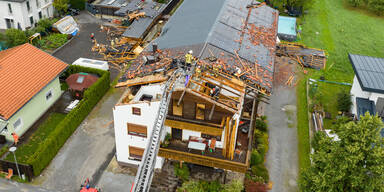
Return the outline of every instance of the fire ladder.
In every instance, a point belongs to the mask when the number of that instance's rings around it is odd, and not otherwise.
[[[144,154],[136,175],[134,182],[132,186],[131,192],[148,192],[150,188],[153,176],[156,159],[159,148],[160,140],[161,134],[162,136],[164,122],[168,111],[168,107],[172,93],[174,88],[174,84],[184,76],[182,75],[183,69],[177,69],[170,78],[165,84],[163,93],[156,119],[153,128],[152,132],[144,152]]]

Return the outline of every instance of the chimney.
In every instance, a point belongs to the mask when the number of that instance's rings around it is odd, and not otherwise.
[[[155,55],[157,51],[158,47],[159,46],[155,43],[152,44],[153,55]]]

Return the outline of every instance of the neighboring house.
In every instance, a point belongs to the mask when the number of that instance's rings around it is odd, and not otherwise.
[[[147,138],[150,137],[159,107],[161,94],[161,85],[152,85],[148,86],[143,86],[134,97],[130,100],[129,96],[130,96],[129,92],[125,93],[119,102],[113,109],[116,144],[116,153],[117,161],[121,164],[128,164],[139,165],[147,143]],[[161,168],[164,160],[164,159],[158,156],[155,168]]]
[[[349,58],[355,73],[355,75],[351,91],[350,92],[352,96],[352,113],[356,115],[358,119],[362,115],[364,115],[367,111],[371,114],[375,114],[377,113],[379,117],[384,117],[384,58],[378,58],[366,56],[359,55],[349,54]]]
[[[43,18],[49,18],[53,16],[53,11],[54,9],[52,4],[53,0],[0,0],[0,29],[7,29],[14,28],[24,30],[29,27],[34,27],[39,20]]]
[[[59,76],[67,67],[68,65],[45,52],[27,43],[22,45],[5,50],[0,52],[0,134],[5,135],[8,140],[12,140],[11,133],[14,132],[20,136],[24,134],[55,102],[59,98],[63,92],[60,87]]]

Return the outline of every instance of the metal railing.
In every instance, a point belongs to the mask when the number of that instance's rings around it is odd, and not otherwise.
[[[164,123],[167,115],[168,110],[168,106],[171,98],[175,83],[181,79],[185,75],[181,75],[184,71],[181,69],[177,69],[170,78],[165,84],[163,93],[156,119],[154,124],[153,129],[145,150],[144,155],[138,169],[131,191],[134,192],[145,192],[149,191],[152,181],[157,154],[159,150],[160,141],[163,130]]]

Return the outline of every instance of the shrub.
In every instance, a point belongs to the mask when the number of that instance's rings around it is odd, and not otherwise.
[[[337,107],[339,111],[344,112],[349,112],[352,104],[351,97],[352,96],[348,93],[344,91],[343,91],[339,93],[338,92],[337,98],[338,104],[337,102]]]
[[[7,151],[8,153],[8,148],[9,150],[8,145],[4,145],[0,150],[0,157],[2,157]]]
[[[222,192],[239,192],[243,191],[244,187],[242,182],[239,180],[232,180],[232,182],[227,184],[225,184],[224,188],[223,186]]]
[[[263,179],[263,183],[268,183],[269,181],[269,176],[268,171],[263,163],[261,164],[251,166],[251,173],[256,176],[259,177],[261,177]]]
[[[178,164],[174,164],[174,168],[175,174],[177,177],[183,181],[187,181],[189,179],[190,175],[189,169],[188,168],[185,163],[181,166],[183,167],[181,169]]]
[[[267,132],[267,124],[265,120],[260,119],[256,119],[255,124],[256,122],[256,128],[261,131],[266,132]]]
[[[261,155],[259,153],[256,149],[252,149],[251,158],[251,166],[253,165],[257,165],[263,163],[264,161],[264,157]]]
[[[91,111],[98,102],[109,89],[110,85],[110,73],[106,71],[84,67],[71,65],[66,72],[67,75],[74,73],[81,72],[93,73],[99,75],[100,77],[97,82],[85,91],[83,99],[79,102],[78,106],[69,113],[66,116],[53,130],[43,137],[44,139],[42,141],[34,151],[32,155],[30,155],[20,162],[27,164],[32,165],[35,176],[39,175],[42,171],[50,162],[56,155],[57,153],[67,140]],[[24,146],[25,145],[21,145],[17,151],[19,153]]]
[[[27,38],[26,34],[22,31],[17,29],[7,29],[5,33],[6,39],[6,43],[7,47],[12,47],[23,44],[27,42]]]

